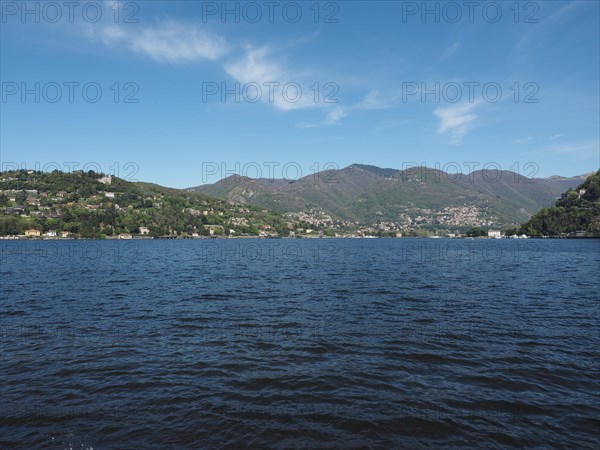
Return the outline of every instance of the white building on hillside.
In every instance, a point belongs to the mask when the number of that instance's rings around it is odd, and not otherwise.
[[[112,183],[112,177],[111,175],[107,175],[98,179],[99,182],[104,184],[109,185]]]

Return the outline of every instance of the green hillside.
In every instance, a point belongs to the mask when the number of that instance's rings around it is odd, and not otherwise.
[[[575,235],[600,236],[600,170],[594,174],[590,176],[577,188],[568,190],[552,207],[544,208],[536,214],[519,229],[518,233],[533,236],[560,236]]]
[[[66,173],[57,171],[50,173],[23,170],[0,173],[0,235],[21,235],[27,230],[38,230],[42,233],[55,232],[60,235],[87,238],[97,238],[115,236],[121,234],[142,234],[157,237],[191,236],[232,234],[237,235],[257,235],[263,230],[273,231],[280,235],[287,235],[288,228],[280,215],[254,206],[242,206],[194,192],[168,188],[148,183],[133,183],[114,177],[106,177],[93,171]]]

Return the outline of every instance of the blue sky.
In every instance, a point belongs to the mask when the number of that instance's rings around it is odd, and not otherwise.
[[[0,75],[2,83],[0,158],[4,169],[23,164],[31,168],[94,168],[129,178],[181,188],[214,181],[236,170],[246,175],[285,176],[309,175],[318,168],[343,167],[356,162],[398,168],[414,163],[467,173],[470,167],[518,170],[525,175],[571,176],[597,170],[600,164],[599,133],[600,1],[524,2],[481,2],[472,11],[462,2],[428,2],[424,16],[423,2],[277,2],[227,2],[230,13],[223,16],[223,2],[100,1],[78,3],[71,12],[63,3],[2,2]],[[230,90],[223,100],[223,88]]]

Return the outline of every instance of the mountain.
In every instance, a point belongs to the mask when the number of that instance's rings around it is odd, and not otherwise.
[[[284,213],[295,213],[318,210],[330,215],[333,219],[355,222],[365,225],[384,222],[393,222],[404,228],[447,229],[462,229],[474,226],[491,226],[501,228],[520,224],[541,208],[552,204],[564,190],[575,187],[584,180],[585,176],[573,177],[528,178],[510,171],[481,170],[466,174],[450,174],[439,170],[422,167],[415,167],[403,170],[384,168],[368,165],[354,164],[342,169],[324,171],[295,180],[267,179],[254,179],[234,175],[212,184],[194,187],[189,190],[232,201],[257,204]]]
[[[581,184],[574,189],[569,189],[555,203],[553,207],[544,208],[537,213],[528,221],[519,228],[518,233],[533,236],[556,236],[575,235],[600,236],[600,170],[591,175]]]
[[[466,175],[455,175],[423,167],[399,170],[357,164],[338,170],[325,171],[293,181],[243,178],[235,175],[214,184],[195,188],[198,192],[169,188],[150,183],[132,182],[98,173],[77,171],[72,173],[26,171],[0,172],[0,236],[30,234],[59,235],[86,238],[100,238],[121,235],[147,235],[157,237],[185,237],[221,235],[236,236],[368,236],[427,235],[430,231],[453,230],[461,232],[469,228],[506,228],[518,221],[525,222],[540,207],[552,204],[562,186],[579,186],[577,191],[569,190],[553,207],[542,211],[523,227],[525,234],[563,234],[577,231],[598,232],[598,173],[582,183],[580,178],[529,179],[511,172],[479,171]]]

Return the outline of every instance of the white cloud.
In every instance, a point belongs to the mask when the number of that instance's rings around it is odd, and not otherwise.
[[[190,24],[179,21],[168,20],[149,27],[124,26],[108,23],[90,24],[85,30],[90,39],[100,41],[109,47],[122,47],[139,54],[146,55],[159,62],[171,62],[218,61],[227,53],[237,51],[237,55],[219,63],[227,74],[243,86],[238,87],[241,92],[253,98],[260,94],[260,101],[282,111],[289,111],[307,108],[321,108],[326,114],[324,119],[318,126],[337,124],[346,114],[346,110],[338,106],[336,91],[331,99],[332,91],[323,81],[319,86],[318,96],[312,86],[322,80],[308,78],[308,74],[285,66],[273,56],[271,48],[267,46],[257,47],[248,46],[243,49],[228,48],[224,38],[210,33]],[[259,93],[254,86],[244,86],[254,82],[260,89]]]
[[[450,142],[454,144],[460,143],[469,130],[473,121],[474,121],[479,117],[474,113],[474,109],[482,102],[473,102],[471,103],[466,103],[444,108],[439,108],[434,111],[434,113],[440,120],[438,131],[441,134],[449,133],[451,137]]]
[[[548,139],[552,140],[555,140],[560,138],[564,135],[560,134],[556,134],[552,136]]]
[[[120,27],[116,25],[106,26],[108,27],[103,28],[102,33],[103,33],[102,37],[105,43],[109,44],[113,41],[119,40],[128,38],[124,30]]]
[[[299,128],[316,128],[333,125],[339,122],[342,118],[346,117],[347,113],[346,109],[340,106],[339,106],[328,112],[324,120],[320,122],[310,123],[301,123],[296,126]]]
[[[242,83],[247,83],[254,82],[262,85],[266,82],[281,82],[283,75],[283,70],[277,63],[267,60],[268,51],[266,47],[255,49],[248,47],[244,56],[236,61],[225,66],[225,69],[228,74]]]
[[[201,31],[197,27],[180,22],[168,21],[153,27],[125,29],[116,25],[105,26],[100,29],[98,35],[106,45],[123,44],[135,52],[149,56],[158,61],[172,62],[214,60],[218,59],[228,51],[224,38]],[[96,35],[92,30],[92,36]]]
[[[348,113],[336,102],[326,102],[324,97],[332,93],[331,89],[326,89],[324,84],[319,85],[319,98],[311,88],[317,80],[308,78],[306,73],[286,67],[272,55],[272,50],[268,46],[258,47],[247,46],[240,54],[220,63],[227,74],[242,85],[256,83],[261,90],[260,101],[282,111],[289,111],[307,108],[320,108],[326,112],[325,119],[314,126],[332,125],[339,122]],[[152,27],[138,28],[127,28],[113,24],[99,24],[89,27],[88,34],[90,38],[100,40],[110,47],[118,45],[161,62],[171,62],[217,60],[230,51],[223,38],[201,30],[192,25],[171,20],[162,22]],[[256,91],[253,86],[246,91],[244,85],[239,88],[254,98]],[[373,104],[367,108],[378,108]],[[337,95],[332,98],[337,100]]]
[[[284,68],[280,63],[273,60],[267,47],[256,48],[247,47],[243,56],[232,62],[225,65],[225,72],[242,84],[255,83],[259,85],[262,91],[261,100],[270,103],[277,109],[287,111],[313,107],[327,108],[333,105],[319,101],[315,101],[315,94],[309,87],[318,80],[307,80],[305,75],[289,68]]]
[[[337,107],[331,111],[327,114],[326,120],[327,124],[334,124],[338,122],[347,115],[345,109],[342,107]]]

